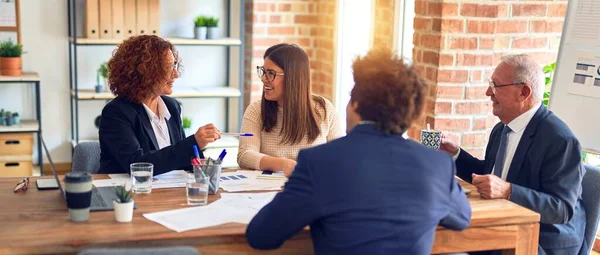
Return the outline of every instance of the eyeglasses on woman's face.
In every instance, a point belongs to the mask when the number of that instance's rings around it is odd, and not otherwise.
[[[267,81],[272,82],[276,77],[277,76],[283,76],[286,74],[283,72],[276,72],[275,70],[267,69],[269,70],[264,69],[264,66],[257,66],[257,74],[260,79],[262,79],[266,74],[266,77]]]

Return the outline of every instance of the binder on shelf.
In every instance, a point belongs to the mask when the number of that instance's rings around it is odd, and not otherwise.
[[[112,27],[112,9],[111,4],[112,6],[112,1],[110,0],[98,0],[99,2],[99,12],[100,20],[99,24],[100,30],[100,38],[112,38],[113,34]]]
[[[151,33],[148,32],[149,10],[149,1],[147,0],[137,0],[136,3],[136,29],[137,29],[136,33],[138,34],[142,34],[146,35]]]
[[[85,38],[99,38],[99,5],[98,0],[86,0],[85,11]]]
[[[121,39],[125,37],[124,24],[124,4],[123,0],[112,0],[112,28],[113,34],[112,38]]]
[[[136,29],[136,0],[124,0],[124,37],[127,37],[132,36],[137,34]]]
[[[149,34],[154,35],[160,36],[160,0],[149,0],[149,19],[148,24],[149,30]]]

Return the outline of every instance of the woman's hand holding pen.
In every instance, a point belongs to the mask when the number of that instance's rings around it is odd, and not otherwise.
[[[200,149],[202,149],[206,147],[208,143],[214,142],[219,139],[221,138],[221,134],[219,130],[212,124],[208,124],[204,126],[203,126],[198,129],[194,135],[195,138],[198,145]]]

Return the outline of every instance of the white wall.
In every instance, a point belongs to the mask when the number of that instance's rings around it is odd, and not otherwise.
[[[43,136],[55,162],[71,162],[69,87],[68,70],[67,17],[66,0],[20,0],[22,44],[26,52],[23,56],[23,70],[38,72],[41,80],[42,128]],[[224,86],[226,74],[225,47],[206,47],[178,46],[185,69],[183,76],[174,83],[176,87]],[[193,18],[198,15],[210,15],[219,17],[221,32],[225,36],[225,0],[162,0],[161,5],[161,35],[167,37],[193,37]],[[225,99],[181,99],[183,106],[183,114],[192,118],[193,129],[210,122],[214,123],[221,129],[225,130]],[[100,63],[109,59],[114,46],[78,46],[79,88],[93,88],[96,82],[95,71]],[[23,119],[33,118],[35,111],[33,87],[25,87],[21,84],[9,85],[0,85],[0,108],[22,113]],[[80,133],[82,139],[97,139],[97,131],[92,122],[100,113],[105,101],[79,101]],[[78,27],[82,27],[83,0],[78,0]],[[237,79],[231,79],[230,83],[237,88]],[[234,61],[231,66],[238,66]]]

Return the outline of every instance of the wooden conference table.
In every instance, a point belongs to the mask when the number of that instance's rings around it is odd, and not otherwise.
[[[21,178],[0,178],[0,254],[74,254],[83,248],[94,247],[143,247],[185,245],[195,246],[203,255],[210,254],[312,254],[313,250],[309,232],[303,231],[287,242],[278,250],[268,252],[252,250],[246,243],[245,234],[246,225],[233,223],[202,229],[178,233],[144,218],[141,214],[187,207],[185,189],[154,189],[150,195],[139,195],[134,198],[139,207],[134,212],[134,217],[131,223],[116,223],[113,211],[91,213],[89,221],[84,223],[74,223],[69,221],[65,202],[57,190],[38,191],[35,186],[35,177],[30,177],[30,186],[26,192],[13,193],[13,188]],[[537,254],[537,249],[540,215],[506,200],[485,200],[480,198],[474,187],[462,181],[463,186],[473,190],[469,197],[473,213],[470,227],[462,232],[453,231],[438,227],[432,253],[442,253],[496,249],[506,249],[506,254]],[[219,195],[209,196],[210,203],[218,199]],[[109,178],[105,175],[94,175],[95,179]]]

